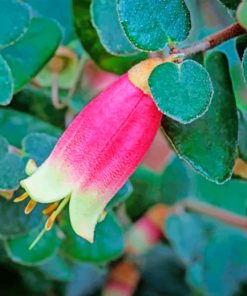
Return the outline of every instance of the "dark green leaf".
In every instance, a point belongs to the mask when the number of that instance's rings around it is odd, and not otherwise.
[[[130,217],[135,220],[141,216],[153,205],[162,201],[162,197],[160,187],[161,189],[161,176],[152,171],[147,168],[140,166],[135,172],[130,179],[133,186],[133,192],[126,202],[127,212]]]
[[[40,206],[37,206],[33,211],[31,215],[25,215],[24,210],[27,203],[26,202],[18,203],[13,203],[13,200],[8,201],[0,197],[0,236],[5,238],[8,237],[12,237],[25,234],[31,230],[35,228],[40,224],[42,215]]]
[[[66,109],[59,110],[54,108],[51,101],[51,94],[50,90],[34,87],[30,85],[26,85],[28,86],[24,88],[21,91],[14,95],[14,97],[10,106],[16,110],[25,112],[30,114],[42,120],[52,124],[60,128],[64,128],[64,121],[65,113]]]
[[[47,123],[27,114],[10,109],[2,108],[0,111],[0,135],[4,136],[9,142],[11,144],[18,147],[21,147],[21,143],[23,138],[30,133],[37,132],[43,132],[54,136],[58,136],[61,134],[61,130]]]
[[[242,0],[220,0],[220,2],[221,2],[228,8],[233,9],[237,9],[238,6],[241,1]]]
[[[26,34],[17,42],[12,46],[7,48],[2,51],[2,55],[7,62],[11,70],[14,79],[15,87],[15,91],[19,90],[19,89],[33,78],[37,74],[53,55],[61,40],[61,31],[57,24],[53,21],[47,19],[39,18],[33,18],[28,30]]]
[[[51,152],[57,141],[57,138],[41,133],[31,133],[23,139],[22,145],[25,156],[26,156],[31,159],[35,160],[35,161],[39,167],[49,155]]]
[[[90,9],[91,0],[83,0],[85,1],[77,0],[73,0],[74,10],[74,14],[75,28],[79,38],[83,46],[88,53],[95,62],[99,66],[103,69],[118,74],[122,74],[129,70],[132,66],[139,62],[147,57],[147,55],[143,53],[126,57],[119,57],[113,56],[107,52],[101,44],[98,37],[97,33],[94,28],[91,22]]]
[[[162,199],[165,204],[173,204],[186,197],[190,196],[192,188],[191,179],[191,175],[190,171],[184,162],[183,162],[177,157],[173,157],[166,167],[162,175],[161,184],[161,189]]]
[[[72,4],[71,0],[59,0],[59,10],[57,6],[58,5],[56,0],[23,0],[31,6],[33,10],[34,16],[42,17],[52,19],[58,22],[63,32],[63,43],[66,44],[71,41],[74,37],[73,18],[72,8]]]
[[[151,51],[160,50],[165,47],[166,43],[182,41],[189,35],[190,27],[190,17],[188,9],[184,1],[182,0],[118,0],[118,9],[120,21],[129,40],[138,48]]]
[[[243,0],[241,4],[239,6],[237,12],[237,17],[238,21],[241,25],[242,26],[246,29],[247,29],[247,1],[245,0]]]
[[[13,88],[14,88],[12,75],[9,67],[5,60],[3,59],[1,55],[0,56],[0,87],[1,91],[0,98],[0,105],[5,105],[9,104],[12,98],[13,94]]]
[[[94,243],[92,244],[88,242],[84,239],[78,236],[73,230],[71,226],[67,215],[60,223],[61,228],[65,234],[65,238],[62,243],[62,248],[63,252],[71,258],[78,261],[87,262],[102,263],[110,261],[118,257],[122,254],[124,246],[123,233],[122,229],[118,223],[116,219],[112,214],[108,214],[103,222],[97,224]]]
[[[247,49],[246,49],[243,56],[243,69],[244,77],[247,84]]]
[[[240,158],[247,162],[247,113],[242,111],[238,110],[238,119],[239,117],[238,126],[239,126],[238,131],[238,146],[239,154]]]
[[[236,47],[238,54],[241,59],[243,58],[244,52],[247,47],[247,35],[243,35],[237,38],[236,39]]]
[[[212,102],[207,113],[203,116],[190,124],[184,125],[174,121],[168,117],[164,117],[162,123],[165,132],[169,139],[180,156],[205,177],[214,182],[219,183],[223,183],[231,177],[233,167],[235,162],[237,143],[237,133],[238,127],[236,106],[232,88],[231,79],[229,73],[227,60],[224,54],[218,52],[214,52],[208,56],[206,63],[206,67],[211,77],[214,88],[214,94]]]
[[[41,230],[41,228],[32,231],[25,235],[6,240],[6,249],[11,260],[20,264],[26,265],[30,266],[39,264],[51,258],[57,251],[60,243],[60,239],[58,238],[57,231],[56,227],[54,227],[49,231],[47,231],[40,241],[36,244],[32,250],[28,250],[30,246]]]
[[[229,181],[222,185],[215,184],[207,180],[198,174],[195,174],[194,187],[194,192],[190,195],[193,197],[200,200],[224,209],[242,216],[246,216],[247,189],[246,182],[239,179],[233,179]]]
[[[19,1],[13,0],[1,0],[1,4],[0,17],[1,21],[0,40],[0,48],[2,48],[10,45],[17,41],[27,30],[30,23],[31,17],[31,11],[29,6]]]
[[[108,0],[93,0],[91,6],[92,20],[94,25],[96,29],[102,44],[109,53],[119,55],[126,55],[136,53],[137,49],[133,47],[126,37],[121,26],[119,22],[116,5],[117,5],[116,1]]]
[[[140,284],[136,293],[134,294],[137,296],[162,296],[166,295],[183,296],[191,296],[190,289],[185,281],[184,274],[184,266],[170,247],[164,245],[158,244],[138,260],[141,262],[141,274],[142,276]]]
[[[208,110],[213,94],[213,89],[211,80],[205,68],[198,63],[191,60],[187,60],[181,64],[169,63],[164,63],[156,67],[153,71],[149,79],[149,85],[155,102],[162,113],[179,122],[184,123],[189,123],[200,117]]]

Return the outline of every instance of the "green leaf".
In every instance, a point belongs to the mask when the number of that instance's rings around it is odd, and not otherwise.
[[[126,202],[127,212],[130,217],[135,220],[144,214],[148,209],[148,208],[157,203],[162,202],[161,187],[161,176],[157,174],[153,171],[147,168],[140,166],[133,174],[130,179],[133,186],[133,192]]]
[[[84,239],[78,236],[73,230],[68,219],[68,215],[62,220],[60,224],[61,228],[65,235],[65,238],[62,243],[62,251],[72,259],[79,261],[85,262],[104,263],[112,260],[118,257],[122,254],[124,247],[124,241],[122,228],[121,228],[116,219],[112,214],[108,214],[103,222],[97,224],[95,234],[95,239],[93,244],[89,243]]]
[[[172,158],[165,168],[161,178],[161,189],[160,189],[162,197],[162,201],[166,204],[174,204],[182,199],[186,198],[186,197],[190,196],[192,188],[191,181],[191,173],[185,163],[181,161],[178,157],[172,157]]]
[[[182,213],[180,214],[176,214],[169,216],[166,221],[164,230],[167,237],[176,252],[185,264],[188,265],[192,263],[197,258],[201,256],[202,252],[205,247],[207,243],[208,235],[210,233],[212,226],[207,220],[197,214],[191,213]]]
[[[73,0],[75,28],[79,38],[83,46],[90,56],[96,63],[98,66],[107,71],[113,72],[117,74],[122,74],[129,70],[133,65],[146,58],[147,58],[147,55],[143,53],[126,57],[121,57],[113,56],[107,52],[101,44],[96,31],[93,26],[91,22],[90,8],[91,0],[83,0],[85,1],[77,0]]]
[[[34,16],[48,18],[54,20],[58,22],[62,30],[63,34],[63,44],[68,44],[75,36],[73,25],[73,19],[72,4],[71,0],[59,0],[59,9],[58,9],[56,0],[25,0],[25,2],[29,4],[32,8]]]
[[[35,161],[39,167],[45,160],[49,155],[54,147],[57,141],[57,138],[48,135],[43,133],[31,133],[23,139],[22,145],[25,156],[26,156],[31,159],[35,160]]]
[[[116,1],[108,0],[93,0],[91,7],[92,20],[99,37],[102,44],[109,53],[117,55],[126,55],[136,53],[137,49],[133,47],[126,37],[120,24],[117,12]]]
[[[13,94],[13,80],[10,68],[9,67],[5,60],[3,59],[1,55],[0,56],[0,87],[1,91],[0,98],[0,105],[5,105],[9,104],[12,98]]]
[[[4,155],[8,153],[8,142],[5,138],[0,136],[0,158],[4,157]]]
[[[242,0],[220,0],[220,2],[222,2],[227,8],[234,9],[234,10],[237,9],[238,6],[241,1]]]
[[[238,110],[238,116],[239,122],[238,127],[239,125],[238,134],[238,149],[240,158],[247,162],[247,113],[242,111]]]
[[[127,181],[122,187],[115,195],[110,201],[107,205],[106,210],[112,209],[113,207],[117,206],[121,203],[123,202],[128,198],[129,198],[133,191],[133,187],[130,181]]]
[[[55,109],[51,101],[51,95],[50,90],[35,87],[28,85],[21,90],[21,91],[14,95],[12,107],[16,110],[25,112],[36,117],[37,118],[59,127],[60,128],[64,128],[64,121],[66,109]]]
[[[120,21],[127,36],[132,43],[138,48],[149,51],[161,50],[165,47],[166,43],[182,41],[188,37],[191,26],[190,21],[190,16],[188,8],[183,0],[118,0],[118,10]]]
[[[1,4],[0,17],[1,21],[0,40],[0,49],[10,45],[17,41],[27,30],[30,23],[31,17],[31,11],[29,6],[19,1],[13,0],[1,0]]]
[[[246,234],[236,229],[226,229],[221,231],[217,231],[211,239],[204,253],[203,275],[204,281],[204,288],[206,285],[207,295],[216,295],[233,296],[239,287],[241,282],[246,279],[246,275],[247,255],[246,251],[247,247],[247,238]]]
[[[41,228],[32,231],[25,235],[6,240],[6,245],[5,245],[8,255],[11,259],[13,261],[17,263],[29,266],[36,265],[44,262],[51,258],[57,251],[60,244],[60,239],[58,238],[57,231],[56,227],[54,227],[49,231],[47,231],[40,241],[36,244],[32,250],[28,249],[41,230]]]
[[[21,180],[25,177],[24,168],[25,168],[25,164],[21,157],[15,154],[11,153],[6,153],[0,160],[0,190],[5,191],[14,190],[18,189],[20,185],[19,184]]]
[[[18,203],[13,203],[13,200],[8,201],[0,197],[0,236],[4,238],[13,237],[20,235],[26,234],[26,233],[40,225],[42,218],[41,207],[40,205],[36,206],[31,215],[25,215],[24,210],[27,204],[26,202]]]
[[[174,252],[169,246],[158,244],[140,258],[138,258],[138,264],[140,261],[141,276],[141,280],[138,286],[138,290],[136,291],[134,295],[139,296],[162,296],[166,295],[175,296],[187,296],[192,295],[189,287],[185,281],[184,274],[184,266]]]
[[[210,204],[221,208],[242,216],[245,217],[246,215],[247,193],[247,189],[246,182],[239,179],[233,179],[229,181],[222,185],[215,184],[207,180],[198,174],[195,174],[194,185],[194,191],[189,196],[196,199]],[[235,195],[239,198],[234,198]]]
[[[21,147],[21,143],[23,138],[30,133],[37,132],[49,134],[54,136],[58,136],[61,134],[61,130],[47,123],[27,114],[10,109],[0,108],[0,135],[4,136],[8,141],[11,144],[17,147]]]
[[[21,179],[25,176],[24,169],[25,165],[24,162],[20,156],[16,154],[8,152],[8,143],[6,139],[2,137],[0,137],[0,146],[1,144],[0,153],[0,190],[2,191],[6,191],[15,190],[19,188],[19,183]]]
[[[70,281],[73,277],[73,271],[70,264],[64,259],[60,256],[57,255],[47,262],[37,266],[37,269],[41,271],[47,277],[52,280],[63,281]]]
[[[238,21],[240,24],[242,26],[247,29],[247,0],[243,0],[241,4],[239,6],[237,12],[237,17]]]
[[[243,69],[244,77],[247,84],[247,49],[246,49],[243,56]]]
[[[149,80],[149,84],[154,100],[161,112],[173,119],[182,123],[189,123],[201,116],[208,110],[213,94],[213,89],[211,80],[205,68],[195,61],[187,60],[181,64],[169,63],[164,63],[156,67],[151,74]]]
[[[47,19],[39,18],[33,18],[28,30],[26,34],[17,42],[12,46],[7,48],[2,51],[2,55],[8,64],[12,72],[13,77],[15,86],[14,87],[15,91],[17,91],[28,82],[37,74],[53,55],[61,40],[61,33],[60,29],[57,24],[53,21]]]
[[[218,52],[214,52],[208,56],[206,63],[206,67],[211,77],[214,88],[214,95],[208,111],[204,116],[189,124],[185,125],[179,123],[167,117],[163,117],[162,125],[167,136],[176,150],[180,157],[186,161],[195,169],[205,177],[211,181],[218,183],[223,183],[231,177],[236,155],[238,126],[236,106],[232,88],[231,79],[229,73],[227,60],[224,54]]]

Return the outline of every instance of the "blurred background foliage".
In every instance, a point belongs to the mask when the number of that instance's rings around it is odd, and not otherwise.
[[[16,1],[0,0],[1,7],[11,5],[12,15],[5,15],[0,12],[2,28],[7,31],[11,19],[12,40],[0,35],[0,71],[8,82],[2,89],[0,115],[0,290],[3,295],[24,295],[111,296],[118,295],[154,296],[211,295],[216,296],[247,295],[247,257],[246,208],[247,194],[246,171],[242,168],[247,160],[247,108],[247,86],[242,73],[241,63],[247,44],[246,36],[229,41],[213,50],[210,56],[195,55],[193,59],[205,65],[214,82],[216,101],[210,112],[188,129],[165,118],[163,128],[179,153],[174,153],[161,133],[158,134],[144,161],[107,207],[107,217],[97,226],[95,241],[92,245],[76,235],[71,228],[67,211],[62,214],[57,224],[31,252],[27,248],[40,231],[44,218],[41,212],[43,206],[38,206],[29,216],[23,214],[25,204],[14,204],[12,199],[20,194],[19,182],[25,175],[25,165],[30,158],[39,165],[46,159],[64,129],[86,104],[121,74],[126,72],[133,65],[147,57],[147,53],[133,47],[120,31],[114,1],[104,1],[108,9],[102,10],[102,1],[94,1],[92,8],[90,0],[28,0],[20,2],[23,6],[16,5]],[[191,15],[192,29],[189,37],[181,46],[186,46],[235,22],[237,8],[240,0],[186,0]],[[237,158],[231,152],[235,145],[221,132],[224,128],[229,133],[238,132],[238,167],[230,180],[221,186],[204,178],[217,180],[222,170],[231,173],[227,167],[217,167],[217,159]],[[234,99],[237,104],[239,118],[234,121],[228,121],[232,112]],[[224,219],[217,220],[209,215],[213,210]],[[115,34],[119,37],[118,48],[111,38]],[[223,100],[227,105],[222,109]],[[103,13],[103,21],[98,14]],[[207,132],[211,137],[204,137]],[[196,168],[203,176],[192,168]]]

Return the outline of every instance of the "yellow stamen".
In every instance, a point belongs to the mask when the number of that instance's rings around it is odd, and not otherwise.
[[[38,168],[37,164],[36,163],[33,159],[29,159],[26,165],[25,170],[25,171],[28,176],[31,176]]]
[[[13,202],[17,203],[22,201],[26,199],[27,197],[28,199],[29,194],[26,192],[24,193],[20,196],[14,199]]]
[[[70,196],[67,196],[58,206],[54,212],[51,215],[46,222],[45,226],[33,242],[30,246],[29,249],[30,250],[36,245],[45,233],[51,229],[57,217],[61,212],[65,206],[66,206],[70,199]]]
[[[36,202],[34,200],[30,200],[26,207],[24,211],[26,215],[27,214],[28,214],[32,212],[36,205]]]
[[[53,214],[56,212],[53,212],[53,213],[48,219],[46,222],[45,227],[46,231],[49,231],[52,227],[56,219],[56,215]]]
[[[54,202],[56,203],[53,203],[43,210],[42,212],[44,215],[48,215],[52,213],[57,207],[58,206],[58,202]]]

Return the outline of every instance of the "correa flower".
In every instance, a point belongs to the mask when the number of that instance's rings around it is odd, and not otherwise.
[[[50,230],[57,216],[68,202],[71,225],[76,233],[90,242],[93,242],[95,227],[103,212],[106,205],[126,181],[140,163],[152,142],[161,122],[162,113],[159,111],[149,93],[147,78],[154,67],[162,61],[158,59],[151,59],[141,63],[122,76],[93,100],[83,109],[66,130],[58,141],[55,147],[45,162],[29,177],[21,181],[21,185],[27,192],[15,200],[17,202],[29,197],[31,198],[24,212],[29,213],[34,207],[36,203],[52,203],[45,212],[50,214],[44,230]]]

